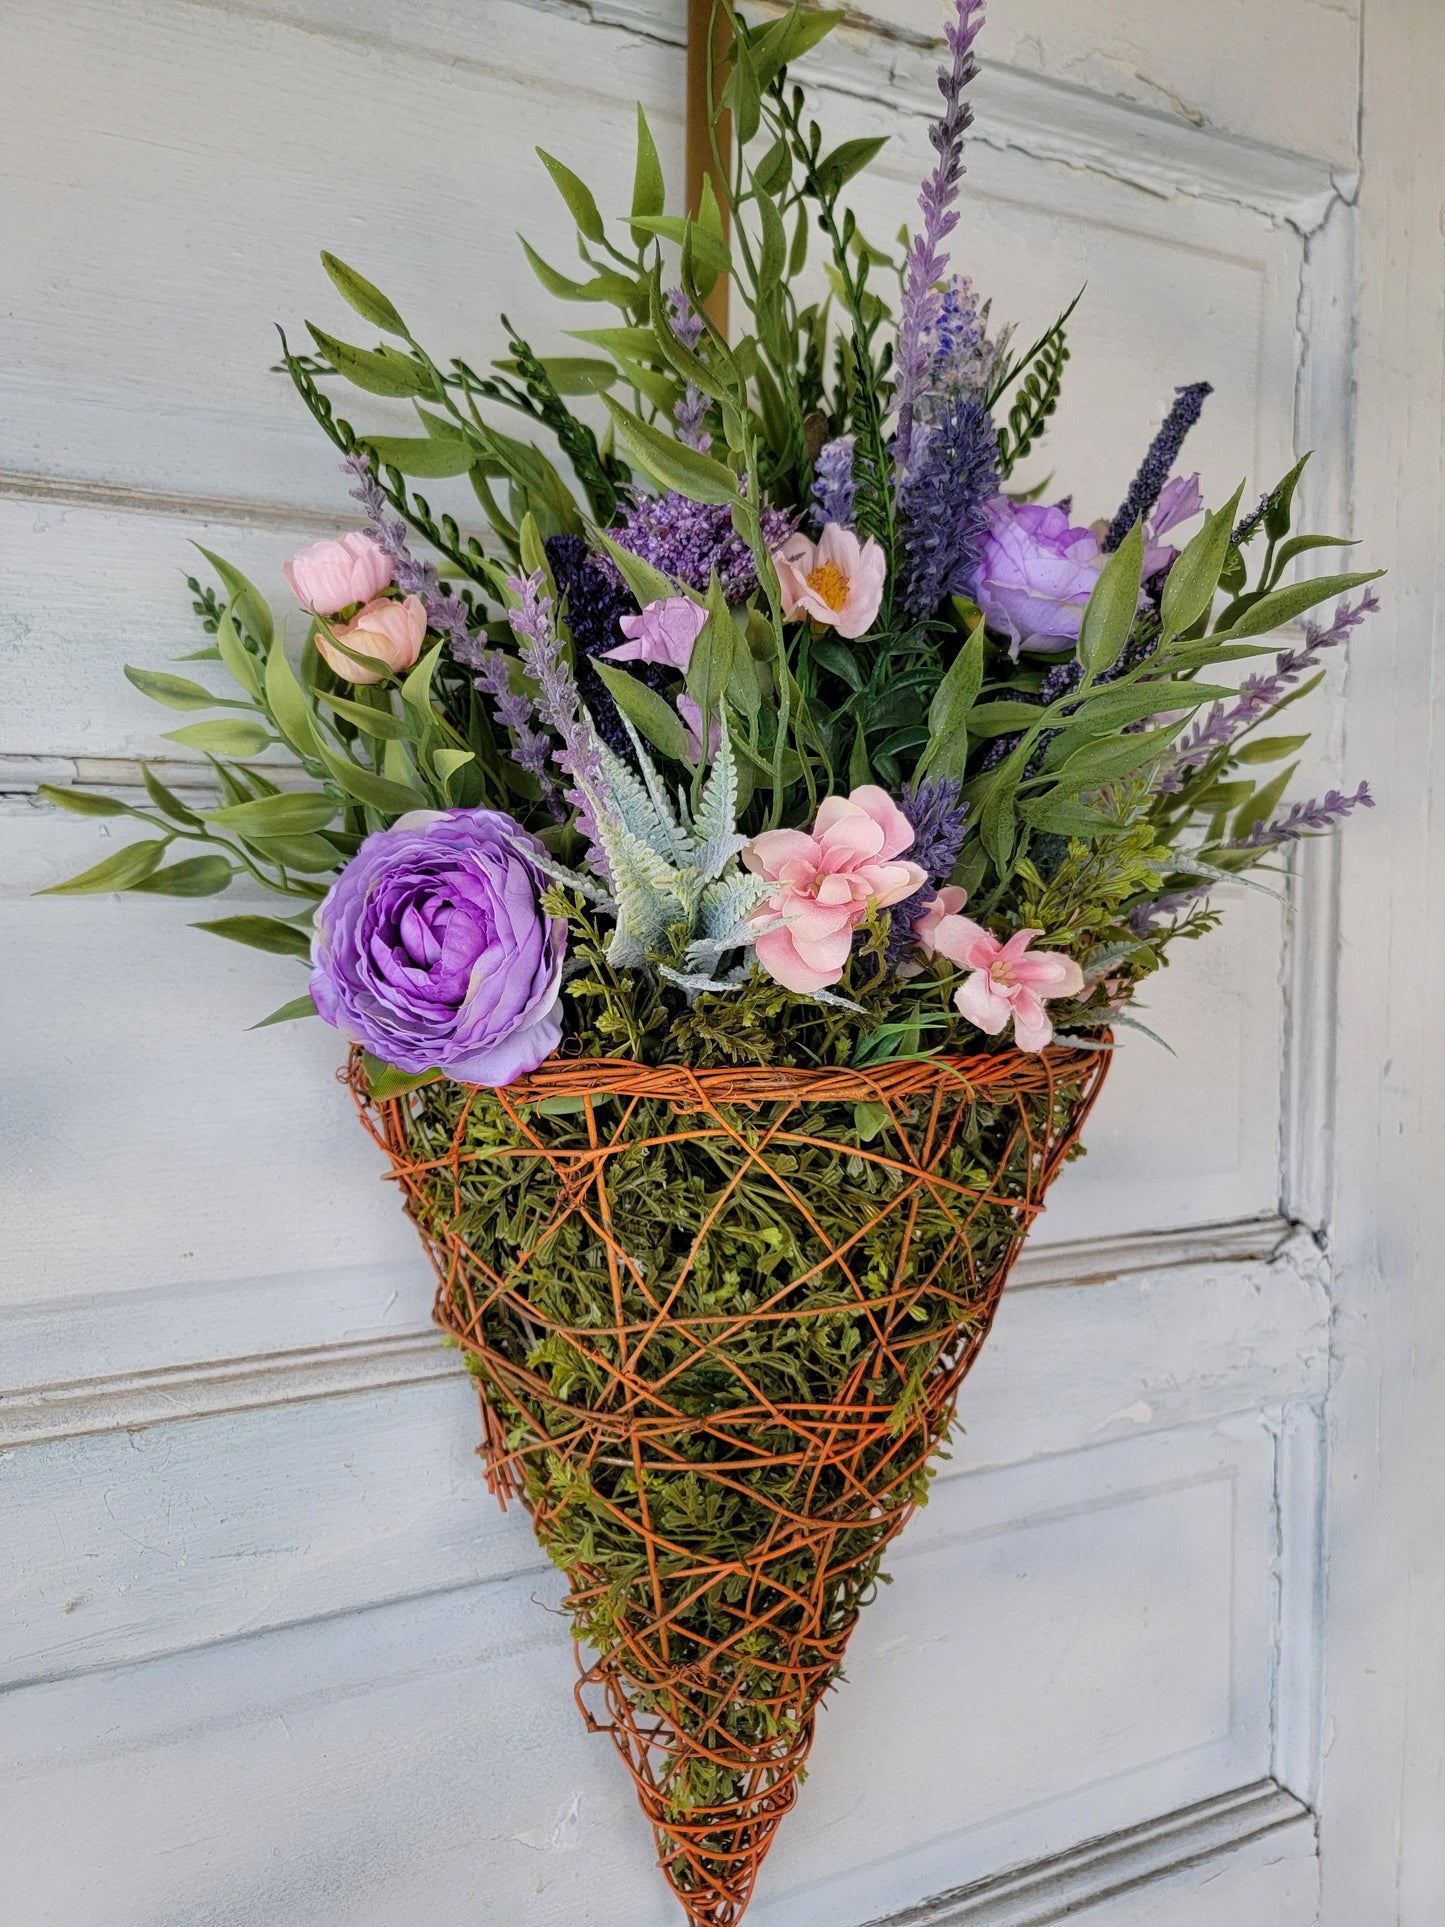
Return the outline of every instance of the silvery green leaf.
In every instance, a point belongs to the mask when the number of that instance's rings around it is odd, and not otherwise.
[[[701,992],[728,992],[737,989],[745,973],[732,975],[727,979],[719,979],[703,974],[678,972],[665,965],[658,965],[659,974],[667,981],[684,990],[690,1003]]]
[[[603,743],[598,744],[604,778],[611,792],[611,799],[626,829],[666,861],[676,863],[690,860],[689,841],[667,800],[660,781],[630,723],[623,717],[643,773],[642,779]]]
[[[712,767],[705,782],[693,826],[696,848],[693,860],[702,878],[710,882],[719,876],[728,863],[746,844],[748,839],[738,834],[736,828],[738,785],[737,765],[725,719],[720,728],[720,738]]]
[[[867,1015],[862,1006],[851,1000],[826,990],[817,990],[805,994],[810,1000],[858,1014]]]
[[[577,891],[587,900],[607,908],[612,908],[612,900],[604,887],[596,880],[570,869],[551,856],[545,849],[539,850],[518,845],[521,854],[536,868],[551,879]]]
[[[746,918],[767,896],[773,887],[767,880],[744,873],[735,874],[709,883],[701,893],[698,906],[698,920],[702,938],[715,942],[723,942],[745,923]],[[736,941],[752,941],[752,932]]]

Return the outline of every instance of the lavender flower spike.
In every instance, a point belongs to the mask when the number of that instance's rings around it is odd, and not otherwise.
[[[528,696],[513,693],[510,680],[511,664],[499,649],[480,651],[474,666],[479,672],[474,679],[476,688],[491,699],[496,720],[510,733],[515,760],[520,767],[537,778],[547,807],[556,821],[564,821],[565,811],[557,786],[546,767],[552,753],[546,736],[532,727],[534,708]]]
[[[683,397],[675,406],[674,413],[681,441],[705,454],[711,448],[712,438],[703,427],[710,399],[690,382],[685,385]],[[669,317],[673,333],[684,347],[695,350],[704,330],[703,318],[695,313],[684,289],[678,288],[667,292]]]
[[[1239,846],[1248,849],[1273,847],[1297,840],[1307,835],[1328,832],[1359,808],[1374,808],[1374,801],[1367,782],[1362,782],[1351,796],[1332,788],[1323,798],[1295,804],[1285,816],[1254,827]]]
[[[1211,383],[1197,382],[1177,389],[1175,401],[1151,445],[1122,505],[1110,525],[1102,546],[1106,552],[1116,551],[1134,525],[1145,520],[1157,502],[1168,480],[1188,432],[1200,417],[1204,401],[1213,391]]]
[[[521,642],[524,666],[540,690],[539,714],[561,740],[562,747],[553,753],[556,763],[573,781],[566,795],[577,811],[577,828],[589,843],[589,860],[596,871],[610,884],[612,878],[597,836],[596,817],[607,808],[611,797],[603,774],[599,747],[584,713],[572,673],[561,652],[555,628],[552,600],[544,585],[545,577],[540,569],[529,576],[508,578],[507,588],[519,598],[520,607],[508,611],[508,621]]]
[[[819,452],[815,465],[813,492],[816,504],[816,519],[820,527],[833,523],[849,526],[853,520],[856,486],[853,470],[855,436],[846,433],[826,443]]]
[[[469,651],[470,633],[467,608],[459,597],[444,595],[435,564],[413,558],[405,542],[405,523],[388,514],[388,504],[365,453],[359,450],[344,458],[341,469],[356,479],[357,485],[348,492],[363,506],[369,519],[366,531],[394,561],[393,580],[403,595],[417,593],[426,608],[428,627],[448,639],[455,657],[474,667]]]
[[[938,423],[918,432],[919,455],[901,493],[903,526],[902,607],[911,619],[932,615],[945,595],[963,591],[979,564],[988,527],[985,505],[999,489],[997,433],[979,395],[956,397]]]
[[[956,18],[945,31],[953,63],[939,70],[938,83],[944,102],[944,114],[930,129],[930,140],[939,158],[918,196],[924,224],[911,243],[905,269],[899,329],[894,404],[899,413],[894,459],[900,476],[906,473],[912,444],[914,410],[926,382],[930,362],[929,338],[943,300],[935,285],[943,276],[948,262],[941,246],[958,222],[954,205],[963,171],[963,137],[974,117],[963,93],[978,71],[973,46],[984,19],[983,0],[955,0]]]

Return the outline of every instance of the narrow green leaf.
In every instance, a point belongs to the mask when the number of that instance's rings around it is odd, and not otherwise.
[[[1380,577],[1385,571],[1373,571],[1331,575],[1277,589],[1264,596],[1243,613],[1227,631],[1217,632],[1207,640],[1213,645],[1267,633],[1294,619],[1324,600],[1343,595]]]
[[[210,853],[183,860],[165,868],[155,870],[138,882],[129,886],[133,891],[183,897],[198,897],[216,894],[228,888],[236,869],[227,858],[217,853]]]
[[[752,36],[751,48],[759,86],[765,90],[785,66],[807,53],[847,16],[842,10],[804,11],[796,4],[789,12]]]
[[[1108,833],[1117,832],[1117,822],[1108,813],[1081,805],[1071,797],[1052,792],[1042,797],[1024,802],[1020,808],[1020,815],[1027,824],[1041,833],[1090,839]]]
[[[1165,585],[1161,606],[1162,633],[1164,645],[1174,636],[1187,631],[1211,608],[1228,551],[1230,538],[1243,488],[1242,483],[1228,504],[1206,518],[1204,525],[1184,548],[1171,569]]]
[[[340,807],[334,798],[319,791],[298,791],[265,796],[202,813],[205,821],[219,828],[245,836],[287,835],[319,830],[335,819]]]
[[[379,1102],[403,1095],[443,1077],[444,1073],[436,1068],[419,1073],[407,1073],[386,1064],[369,1052],[363,1052],[362,1057],[370,1095],[373,1100]]]
[[[412,357],[391,349],[365,350],[339,340],[308,322],[307,328],[322,356],[346,379],[366,392],[392,397],[435,396],[437,384],[430,370]]]
[[[601,397],[621,437],[649,476],[663,488],[673,488],[693,501],[710,504],[730,504],[738,498],[735,475],[722,464],[649,425],[609,395]]]
[[[1271,493],[1264,520],[1266,534],[1271,541],[1278,541],[1288,534],[1297,485],[1311,456],[1307,452],[1291,469]]]
[[[718,235],[702,224],[680,216],[657,215],[639,218],[632,223],[635,227],[669,240],[691,255],[700,287],[705,277],[715,277],[732,272],[732,258],[728,246]],[[705,195],[709,185],[705,176],[704,191]]]
[[[221,616],[216,633],[217,643],[224,666],[236,684],[254,701],[260,698],[263,685],[261,666],[247,648],[229,606]]]
[[[309,992],[284,1004],[268,1016],[249,1028],[254,1030],[318,1015],[313,999]]]
[[[145,670],[125,664],[124,673],[128,681],[142,693],[172,709],[189,710],[224,707],[246,709],[249,705],[230,699],[218,697],[198,683],[166,672]]]
[[[194,923],[193,927],[272,954],[290,956],[309,961],[311,953],[311,940],[307,933],[284,921],[259,915],[244,915]]]
[[[686,674],[687,689],[706,717],[712,717],[719,707],[731,676],[733,663],[741,641],[737,627],[714,571],[707,596],[708,619],[695,642]]]
[[[1102,569],[1083,616],[1077,656],[1093,678],[1114,665],[1127,642],[1137,614],[1141,584],[1143,553],[1142,525],[1137,521]]]
[[[1239,744],[1231,752],[1234,760],[1247,765],[1261,765],[1280,760],[1296,754],[1310,740],[1307,734],[1261,738]]]
[[[1152,731],[1127,735],[1083,746],[1064,762],[1057,772],[1057,787],[1060,792],[1074,794],[1101,787],[1132,774],[1164,749],[1183,725],[1176,722]]]
[[[416,790],[364,769],[322,745],[321,754],[325,766],[338,783],[355,799],[385,814],[398,815],[430,807],[428,798]],[[313,824],[306,827],[319,828],[321,824]]]
[[[321,699],[328,707],[369,735],[382,740],[397,740],[407,738],[406,725],[389,711],[327,693]]]
[[[273,623],[270,609],[264,597],[240,570],[198,543],[194,545],[215,570],[242,625],[265,647],[269,647],[273,633]]]
[[[920,775],[940,762],[947,764],[938,773],[961,777],[967,752],[970,718],[982,683],[984,664],[984,630],[981,616],[964,646],[956,656],[934,694],[928,713],[929,740],[916,772]]]
[[[380,290],[333,254],[323,250],[320,257],[323,267],[337,290],[352,309],[365,320],[386,332],[402,337],[408,335],[405,323],[392,303]]]
[[[274,739],[263,724],[240,718],[231,718],[197,723],[164,733],[166,739],[207,754],[242,759],[257,756],[273,744]]]
[[[265,860],[305,875],[324,875],[339,868],[341,859],[335,847],[326,837],[313,832],[270,836],[248,836],[242,839],[251,851]]]
[[[592,192],[574,172],[539,146],[535,149],[566,204],[578,229],[587,240],[597,243],[605,241],[605,227]]]
[[[265,703],[278,728],[296,753],[304,758],[315,758],[318,751],[318,736],[315,722],[304,692],[287,658],[281,638],[276,638],[269,647],[263,681]]]
[[[37,793],[47,801],[67,811],[81,816],[104,817],[130,813],[130,806],[113,798],[77,789],[41,783]]]
[[[640,101],[637,106],[636,160],[631,213],[634,220],[662,214],[665,204],[665,181],[656,146]],[[634,240],[639,248],[645,245],[646,231],[634,228]]]
[[[887,136],[847,139],[820,161],[814,171],[814,178],[820,193],[827,197],[835,195],[850,179],[869,165],[887,142]]]
[[[1231,832],[1231,841],[1240,843],[1256,825],[1267,820],[1284,794],[1297,769],[1297,764],[1290,764],[1240,805],[1235,816]]]
[[[150,800],[166,815],[176,822],[188,828],[201,828],[202,819],[193,808],[186,804],[156,776],[149,764],[143,762],[141,766],[143,782]]]
[[[620,710],[646,740],[665,755],[677,761],[686,763],[688,758],[686,729],[676,711],[659,692],[640,682],[619,665],[606,663],[594,657],[594,667]]]
[[[130,843],[91,868],[70,879],[41,891],[36,894],[74,894],[121,891],[132,888],[156,868],[170,840],[159,838]]]
[[[372,435],[365,442],[381,465],[398,468],[405,475],[433,478],[456,476],[468,472],[478,459],[479,451],[470,441],[460,435],[411,437],[399,437]]]
[[[614,384],[618,378],[618,370],[613,362],[594,357],[568,356],[538,357],[540,364],[557,393],[564,396],[576,396],[597,393]],[[520,364],[513,358],[499,358],[492,364],[502,371],[514,375],[520,374]]]

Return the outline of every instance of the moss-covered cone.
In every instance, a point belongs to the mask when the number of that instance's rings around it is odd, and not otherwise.
[[[566,1572],[576,1636],[596,1657],[582,1678],[593,1724],[611,1733],[633,1772],[668,1875],[693,1922],[728,1927],[742,1916],[773,1831],[792,1802],[821,1697],[834,1680],[886,1546],[925,1495],[933,1457],[950,1426],[957,1386],[985,1337],[1011,1259],[1097,1088],[1108,1054],[1060,1050],[892,1065],[875,1072],[649,1068],[606,1060],[555,1061],[501,1093],[442,1082],[365,1112],[388,1152],[440,1273],[437,1319],[462,1345],[481,1389],[489,1468],[500,1493],[522,1496],[548,1555]]]

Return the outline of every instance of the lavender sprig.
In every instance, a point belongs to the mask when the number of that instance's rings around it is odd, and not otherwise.
[[[537,778],[547,807],[556,822],[565,820],[565,809],[556,784],[546,766],[552,753],[546,735],[531,727],[535,711],[531,698],[511,691],[511,664],[499,649],[481,651],[473,666],[479,671],[475,678],[476,689],[491,698],[496,721],[510,733],[515,760],[520,767]]]
[[[932,614],[946,594],[962,592],[981,559],[987,526],[985,503],[999,491],[998,437],[981,397],[964,394],[951,403],[941,420],[915,441],[916,461],[900,493],[903,559],[901,604],[906,614],[915,619]]]
[[[1179,741],[1171,767],[1162,775],[1156,787],[1167,793],[1178,792],[1188,771],[1200,766],[1214,750],[1224,748],[1263,718],[1288,694],[1290,687],[1316,668],[1321,652],[1342,645],[1367,616],[1379,612],[1378,596],[1370,589],[1353,605],[1342,599],[1327,627],[1307,623],[1303,648],[1278,654],[1271,672],[1250,675],[1241,683],[1236,701],[1231,705],[1215,704],[1204,719]]]
[[[603,773],[598,745],[581,706],[576,684],[559,646],[551,597],[540,569],[525,577],[509,577],[507,587],[518,598],[520,606],[507,612],[509,623],[520,640],[524,667],[541,692],[537,713],[561,740],[561,747],[553,752],[555,762],[573,781],[565,795],[575,808],[577,828],[589,844],[589,859],[597,873],[610,883],[612,878],[598,839],[596,815],[607,808],[611,797]]]
[[[907,855],[924,869],[928,882],[911,896],[893,907],[888,938],[884,953],[885,969],[893,971],[915,945],[913,924],[952,873],[962,846],[968,805],[960,802],[961,780],[948,777],[926,781],[904,792],[900,807],[916,833]]]
[[[1199,419],[1205,399],[1213,392],[1210,382],[1197,382],[1177,389],[1175,401],[1149,448],[1124,502],[1111,523],[1102,545],[1106,552],[1116,551],[1134,525],[1146,520],[1168,481],[1188,432]]]
[[[955,0],[956,18],[945,31],[952,62],[939,70],[938,83],[944,102],[943,116],[929,128],[929,138],[939,158],[918,197],[924,225],[911,242],[905,268],[898,338],[894,404],[899,414],[894,456],[898,475],[906,475],[911,451],[915,407],[925,384],[930,362],[930,335],[936,323],[943,298],[935,287],[948,266],[942,244],[959,221],[954,204],[964,169],[963,138],[974,117],[963,93],[978,71],[973,46],[984,19],[983,0]]]
[[[1266,823],[1256,824],[1236,847],[1242,849],[1255,849],[1276,847],[1311,834],[1327,832],[1347,818],[1358,808],[1374,808],[1374,802],[1367,781],[1362,781],[1354,793],[1347,795],[1336,789],[1329,790],[1323,798],[1297,803],[1283,816]]]
[[[406,544],[404,523],[388,514],[388,505],[365,452],[357,451],[344,457],[341,467],[358,482],[348,493],[364,507],[369,520],[366,532],[393,560],[393,580],[403,595],[417,594],[425,606],[429,628],[449,641],[453,655],[466,664],[470,634],[467,608],[459,597],[444,594],[435,564],[412,556]]]
[[[710,399],[688,381],[681,400],[675,405],[674,413],[681,441],[705,454],[712,447],[712,437],[703,427]],[[703,319],[693,309],[686,293],[681,287],[667,292],[670,325],[678,341],[689,350],[695,350],[704,330]]]
[[[856,485],[853,469],[855,437],[846,433],[824,444],[815,462],[813,492],[816,504],[815,517],[820,527],[831,523],[851,525],[854,513]]]

